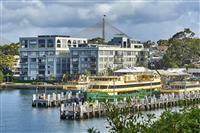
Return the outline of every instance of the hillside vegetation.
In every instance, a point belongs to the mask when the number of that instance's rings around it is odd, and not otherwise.
[[[164,68],[177,67],[197,67],[193,64],[193,60],[200,60],[200,39],[198,38],[194,38],[195,33],[193,32],[189,29],[184,29],[184,31],[179,32],[172,36],[173,37],[168,40],[169,47],[166,52],[164,56],[162,61],[162,65]]]

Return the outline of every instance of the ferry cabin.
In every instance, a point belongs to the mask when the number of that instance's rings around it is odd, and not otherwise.
[[[151,90],[160,89],[161,87],[161,81],[159,76],[154,74],[146,73],[148,74],[130,74],[118,76],[100,76],[90,77],[91,82],[90,83],[88,91],[93,92],[106,92],[111,95],[115,94],[124,93],[129,93],[141,90]]]

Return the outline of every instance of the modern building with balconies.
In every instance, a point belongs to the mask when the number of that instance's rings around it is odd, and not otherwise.
[[[92,75],[96,75],[98,74],[105,73],[108,68],[114,69],[116,68],[129,67],[133,67],[137,65],[135,64],[145,64],[148,54],[148,50],[143,47],[143,44],[135,43],[137,42],[132,41],[126,37],[120,37],[122,38],[117,37],[119,38],[113,38],[112,41],[105,45],[106,44],[79,44],[78,47],[71,47],[70,50],[70,74],[80,74],[86,72],[84,71],[89,71]]]
[[[72,47],[78,47],[78,44],[83,44],[87,43],[87,39],[83,38],[73,38],[69,36],[57,35],[40,35],[36,37],[24,37],[20,38],[20,64],[21,68],[20,75],[21,79],[25,80],[44,79],[49,79],[50,75],[52,77],[59,78],[65,73],[70,71],[70,59],[69,48]]]

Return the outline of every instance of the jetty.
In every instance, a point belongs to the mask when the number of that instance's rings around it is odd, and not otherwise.
[[[142,100],[138,97],[124,98],[123,100],[119,101],[115,98],[113,102],[109,102],[108,104],[113,105],[120,109],[127,108],[132,112],[142,111],[153,110],[161,108],[166,108],[171,107],[184,105],[188,105],[192,103],[197,104],[195,103],[200,103],[200,90],[196,91],[187,92],[173,93],[167,93],[161,94],[158,96],[152,95],[154,96],[145,96]],[[107,110],[105,102],[98,102],[98,100],[92,103],[86,102],[76,102],[67,100],[62,103],[61,102],[60,111],[60,118],[62,119],[75,120],[91,118],[96,117],[104,116]]]
[[[79,101],[84,99],[83,93],[82,93],[79,91],[78,93],[77,91],[75,95],[72,95],[72,91],[65,91],[67,92],[56,93],[48,94],[44,93],[40,94],[36,93],[37,94],[33,94],[32,101],[32,107],[59,107],[63,102],[68,100],[72,100],[76,101],[79,100]]]

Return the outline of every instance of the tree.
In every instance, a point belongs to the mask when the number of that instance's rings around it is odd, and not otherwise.
[[[165,54],[161,62],[162,66],[166,68],[173,67],[181,67],[192,66],[192,61],[193,59],[197,59],[198,60],[200,56],[200,39],[198,38],[191,38],[194,36],[194,32],[193,32],[189,29],[184,29],[184,31],[181,31],[173,35],[168,41],[170,44],[170,45]]]
[[[49,80],[53,80],[51,81],[55,80],[55,77],[52,73],[49,77]]]
[[[92,75],[91,74],[90,71],[86,70],[84,70],[83,75],[88,76]]]
[[[69,75],[70,74],[67,73],[63,74],[62,79],[63,82],[67,82],[69,79]]]
[[[120,109],[114,105],[107,104],[107,113],[106,115],[109,126],[108,125],[109,132],[114,133],[199,133],[200,131],[200,108],[194,106],[189,108],[187,108],[178,112],[173,112],[169,110],[164,111],[159,118],[155,119],[156,118],[154,114],[149,114],[145,115],[141,112],[131,113],[129,109],[127,108]],[[92,131],[94,132],[92,133],[97,133],[98,129],[92,128],[87,132]]]
[[[108,76],[112,76],[114,73],[113,69],[110,67],[109,68],[108,66],[107,71]]]
[[[149,48],[153,45],[155,45],[155,42],[154,42],[150,40],[149,40],[145,42],[143,42],[143,44],[145,48]]]
[[[4,78],[3,72],[0,70],[0,83],[2,83]]]
[[[103,38],[97,37],[89,40],[88,39],[88,43],[95,44],[103,44],[104,43]]]

